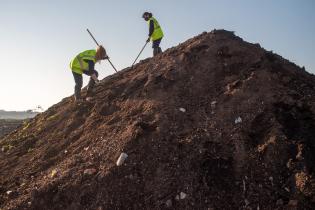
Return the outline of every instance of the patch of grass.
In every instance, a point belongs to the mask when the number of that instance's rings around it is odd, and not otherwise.
[[[12,149],[13,147],[15,147],[10,144],[2,146],[1,150],[2,152],[6,152]]]
[[[22,130],[23,131],[27,129],[30,125],[30,123],[26,122]]]
[[[54,115],[53,115],[47,118],[48,121],[53,120],[57,117],[57,114],[56,114]]]

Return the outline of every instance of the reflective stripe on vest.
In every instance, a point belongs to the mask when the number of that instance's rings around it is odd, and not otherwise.
[[[157,20],[153,17],[151,17],[148,22],[149,26],[150,25],[150,21],[153,20],[154,26],[154,30],[152,35],[151,36],[151,40],[153,41],[163,38],[164,35],[162,30]]]

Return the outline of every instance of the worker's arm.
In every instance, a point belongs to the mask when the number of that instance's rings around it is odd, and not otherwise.
[[[85,59],[84,60],[86,63],[87,61],[89,68],[88,66],[88,70],[83,71],[84,74],[91,76],[93,80],[97,83],[99,83],[99,82],[96,70],[94,69],[95,67],[95,62],[91,60]]]
[[[83,60],[88,63],[88,67],[89,66],[87,71],[92,74],[94,71],[95,65],[94,61],[85,59]]]
[[[152,20],[150,20],[149,29],[149,37],[151,37],[154,31],[154,21]]]

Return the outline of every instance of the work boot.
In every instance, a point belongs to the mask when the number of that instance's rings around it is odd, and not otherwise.
[[[81,98],[81,94],[80,91],[75,91],[74,97],[76,102],[79,103],[77,102],[81,102],[84,100]]]
[[[154,58],[159,52],[159,49],[158,48],[154,48],[153,50],[153,54]]]
[[[93,94],[93,90],[95,85],[95,82],[91,77],[87,87],[87,94],[86,95],[87,97],[92,95]]]
[[[159,46],[158,48],[158,54],[163,52],[162,51],[162,50]]]

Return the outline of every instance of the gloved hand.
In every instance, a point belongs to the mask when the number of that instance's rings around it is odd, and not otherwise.
[[[151,40],[150,36],[146,41],[147,43],[150,42],[150,38]]]
[[[97,74],[93,74],[92,73],[91,78],[94,80],[95,84],[99,84],[100,83],[96,75]]]

